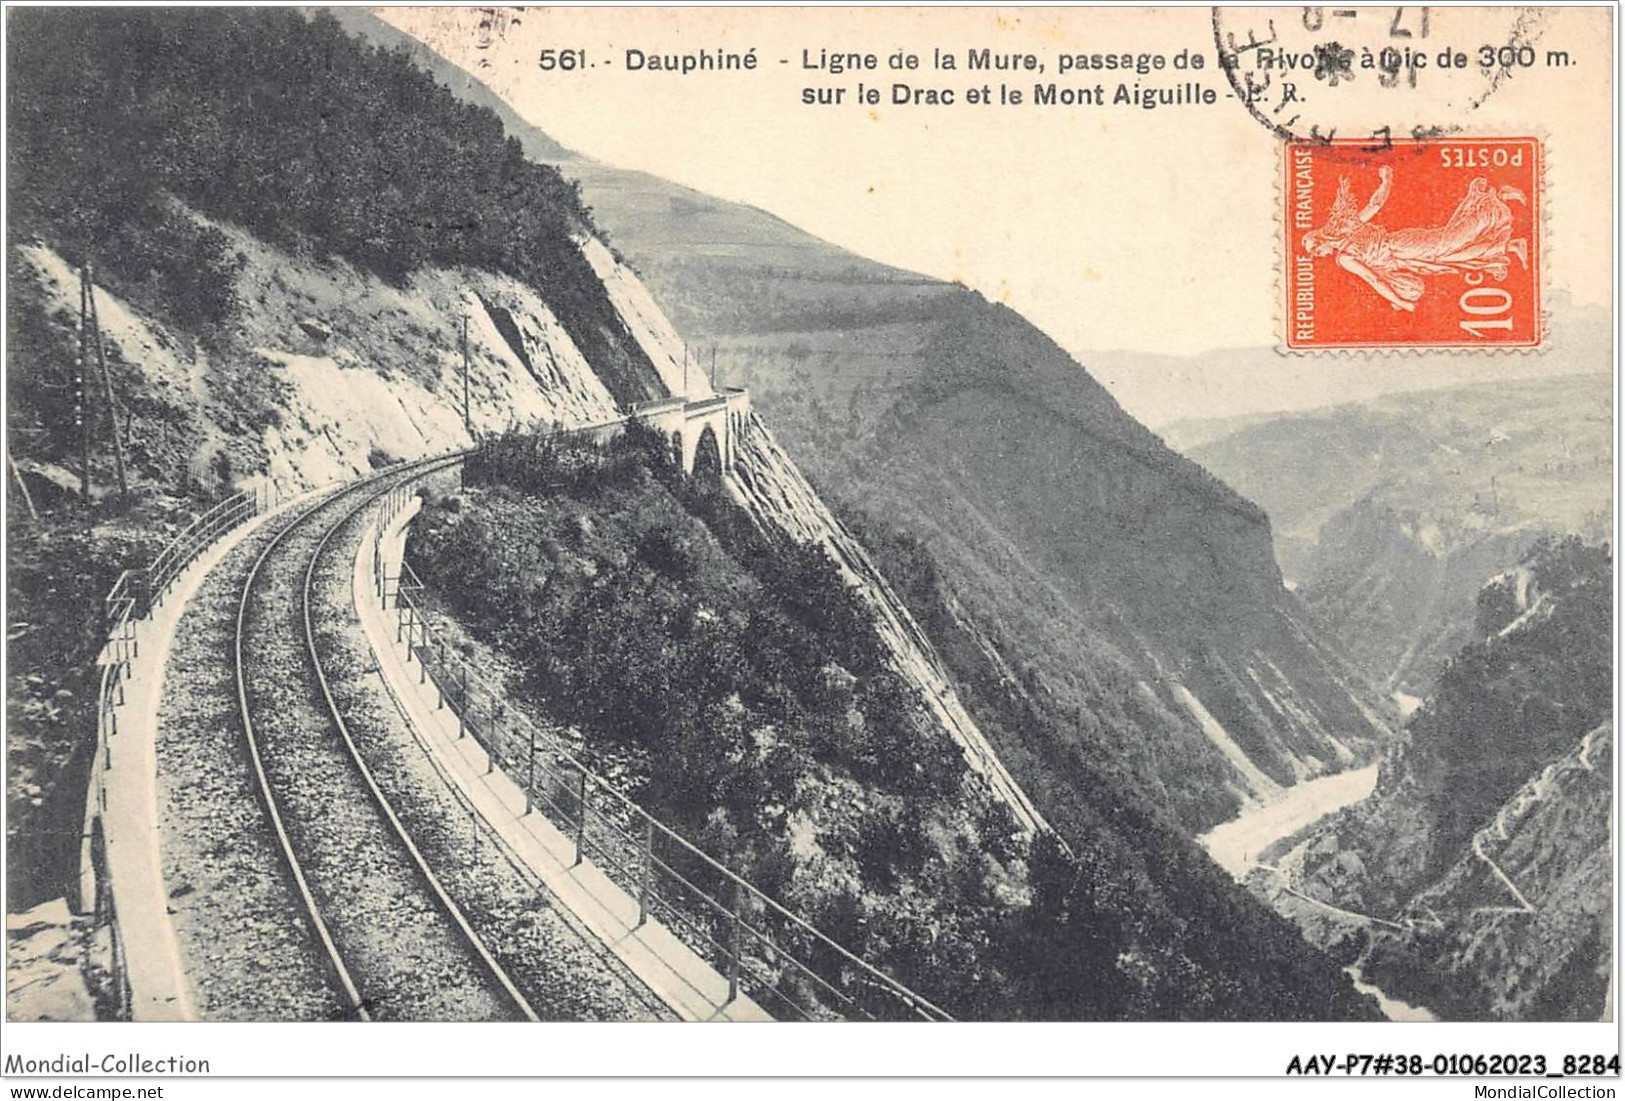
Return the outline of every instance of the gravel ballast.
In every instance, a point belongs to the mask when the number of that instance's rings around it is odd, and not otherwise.
[[[274,533],[268,526],[252,533],[206,577],[180,620],[166,668],[157,732],[158,803],[162,867],[183,964],[199,1015],[209,1020],[329,1020],[347,1013],[292,885],[259,797],[242,738],[231,656],[238,599],[247,570]]]
[[[207,577],[180,621],[165,676],[157,743],[160,838],[165,882],[182,959],[199,1016],[215,1020],[330,1020],[354,1016],[307,916],[260,796],[241,722],[232,657],[237,607],[250,565],[289,518],[277,517],[245,538]],[[334,499],[288,537],[266,562],[250,598],[244,649],[249,704],[267,780],[320,912],[373,1018],[403,1020],[513,1020],[522,1014],[433,896],[361,775],[321,695],[305,640],[301,598],[305,569],[317,540],[361,499],[350,493]],[[335,701],[374,779],[445,890],[538,1016],[555,1020],[656,1020],[673,1015],[563,908],[475,817],[426,752],[382,685],[354,608],[350,570],[370,507],[336,531],[318,565],[311,600],[318,649]]]

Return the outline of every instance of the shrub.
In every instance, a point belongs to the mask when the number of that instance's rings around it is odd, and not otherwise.
[[[499,434],[483,437],[464,465],[468,484],[506,485],[535,494],[563,493],[583,499],[609,488],[626,488],[647,477],[659,461],[651,452],[646,437],[629,432],[605,442],[533,429],[510,428]]]
[[[670,526],[662,525],[646,530],[638,539],[638,554],[640,559],[654,570],[672,579],[682,580],[693,576],[696,566],[691,552],[684,537]]]

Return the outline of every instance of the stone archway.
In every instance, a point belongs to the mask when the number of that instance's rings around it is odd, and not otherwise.
[[[715,430],[708,423],[702,430],[697,441],[690,473],[696,478],[707,481],[720,481],[723,474],[722,452]]]

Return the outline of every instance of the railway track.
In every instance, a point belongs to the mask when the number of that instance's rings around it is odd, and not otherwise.
[[[242,733],[262,801],[310,927],[348,1014],[358,1019],[461,1020],[539,1019],[538,1015],[436,874],[429,854],[420,848],[370,768],[334,696],[319,647],[312,608],[319,561],[339,534],[390,488],[434,470],[436,463],[421,463],[337,492],[298,513],[268,541],[247,572],[238,602],[233,658]]]

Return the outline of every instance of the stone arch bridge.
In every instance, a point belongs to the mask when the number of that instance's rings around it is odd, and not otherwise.
[[[725,470],[732,466],[738,454],[738,444],[751,408],[748,391],[734,388],[720,388],[714,395],[691,401],[677,396],[636,403],[621,423],[637,421],[657,430],[671,441],[674,459],[678,461],[686,474],[693,474],[702,455],[716,470]]]

